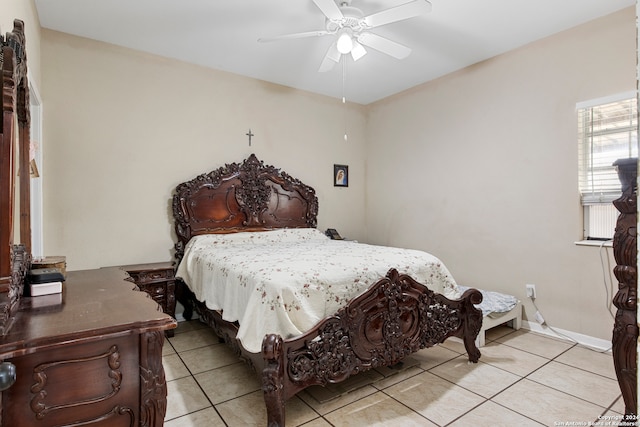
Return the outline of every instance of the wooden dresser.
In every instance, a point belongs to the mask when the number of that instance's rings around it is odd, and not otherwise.
[[[166,408],[166,386],[162,362],[164,331],[176,327],[175,319],[162,312],[158,304],[144,292],[137,291],[132,283],[125,281],[126,273],[118,267],[68,272],[61,301],[56,301],[56,295],[21,299],[19,309],[9,333],[0,339],[0,359],[15,365],[17,373],[16,383],[2,393],[2,406],[1,425],[14,427],[29,426],[162,426]]]

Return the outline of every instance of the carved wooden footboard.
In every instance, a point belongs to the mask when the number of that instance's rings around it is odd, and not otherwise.
[[[481,292],[475,289],[468,289],[459,300],[451,300],[430,290],[410,277],[391,269],[386,276],[333,315],[326,318],[303,336],[286,340],[274,333],[264,337],[261,355],[247,352],[236,338],[237,325],[223,320],[218,312],[207,309],[204,304],[195,300],[191,301],[199,315],[240,357],[250,364],[257,373],[261,373],[269,426],[285,426],[285,402],[298,392],[312,385],[324,385],[341,382],[353,375],[378,367],[394,365],[407,356],[421,349],[433,346],[452,336],[462,338],[470,361],[477,362],[480,356],[475,340],[482,326],[482,312],[473,305],[482,302]]]
[[[482,294],[476,289],[467,290],[460,300],[452,300],[433,292],[410,277],[392,269],[386,276],[335,314],[326,318],[313,329],[299,338],[284,340],[278,335],[270,334],[264,338],[262,352],[265,362],[262,379],[269,426],[285,426],[284,402],[298,392],[308,386],[342,382],[352,375],[378,367],[394,365],[410,354],[442,342],[451,335],[463,338],[470,361],[477,362],[481,354],[474,342],[482,324],[482,312],[473,306],[482,302]]]

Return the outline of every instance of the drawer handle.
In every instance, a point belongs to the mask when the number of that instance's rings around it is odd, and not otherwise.
[[[16,382],[16,378],[17,374],[15,365],[9,362],[2,362],[0,365],[0,392],[8,389]]]

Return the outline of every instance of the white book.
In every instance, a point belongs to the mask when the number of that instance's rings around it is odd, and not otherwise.
[[[57,309],[62,307],[63,303],[63,293],[54,293],[56,294],[44,295],[28,299],[29,308],[34,309],[38,309],[53,308]]]
[[[33,284],[29,284],[30,290],[30,295],[33,297],[54,294],[62,292],[62,282],[56,281],[57,282],[52,282]]]

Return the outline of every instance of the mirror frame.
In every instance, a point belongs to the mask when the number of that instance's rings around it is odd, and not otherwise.
[[[23,291],[25,277],[31,262],[30,182],[29,157],[30,133],[29,88],[27,73],[27,59],[25,43],[24,23],[16,18],[13,30],[0,37],[0,46],[2,53],[0,64],[0,79],[2,83],[2,119],[0,131],[0,334],[6,334],[11,325],[13,315],[17,310]],[[19,232],[18,245],[15,239],[14,230]]]

